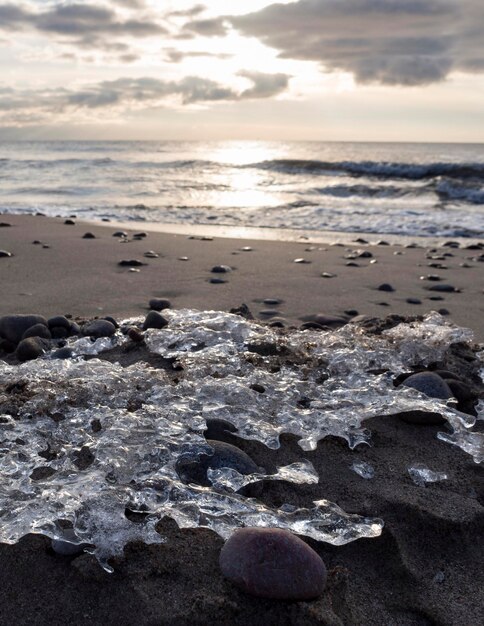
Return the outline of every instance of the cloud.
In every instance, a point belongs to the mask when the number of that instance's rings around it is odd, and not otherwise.
[[[186,58],[206,57],[220,59],[227,59],[232,57],[232,54],[224,53],[214,53],[203,51],[183,51],[172,48],[169,48],[164,51],[166,55],[166,61],[174,63],[178,63],[182,61]]]
[[[33,29],[48,34],[55,34],[71,38],[83,38],[87,41],[95,42],[99,37],[113,36],[149,37],[168,33],[167,29],[154,19],[146,15],[141,19],[120,17],[114,8],[105,6],[75,2],[76,3],[52,5],[39,11],[34,10],[26,5],[24,7],[11,4],[0,4],[0,29],[7,30],[20,30]],[[119,3],[126,7],[141,8],[144,4],[136,0],[127,0]]]
[[[270,97],[279,94],[287,87],[289,77],[281,74],[272,75],[248,72],[242,74],[253,83],[253,87],[240,92],[209,79],[193,76],[185,77],[178,81],[166,81],[150,77],[138,78],[120,78],[116,80],[97,83],[75,90],[63,88],[49,89],[23,90],[0,86],[0,122],[3,126],[27,125],[51,120],[72,121],[96,119],[97,111],[112,110],[114,114],[124,114],[129,111],[167,105],[174,97],[184,105],[213,102],[246,100]]]
[[[239,75],[248,79],[253,82],[253,86],[240,94],[240,99],[255,99],[272,97],[281,93],[286,90],[289,84],[290,76],[282,73],[275,74],[271,74],[249,71],[244,71],[239,73]]]
[[[484,27],[484,3],[480,0],[300,0],[290,4],[273,4],[258,12],[226,18],[235,28],[245,35],[257,37],[265,44],[280,51],[280,57],[320,62],[327,71],[346,71],[352,73],[358,82],[408,86],[429,84],[444,80],[453,71],[479,72],[484,70],[484,47],[481,40]]]
[[[203,36],[225,36],[228,31],[228,26],[224,17],[217,17],[217,18],[194,20],[187,22],[184,26],[184,30],[194,34],[197,34]]]
[[[173,11],[166,15],[166,17],[193,17],[205,11],[206,7],[201,4],[197,4],[189,9],[185,10]]]

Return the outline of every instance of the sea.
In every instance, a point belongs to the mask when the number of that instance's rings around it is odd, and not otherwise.
[[[481,238],[484,234],[484,144],[349,143],[240,141],[208,142],[172,141],[31,141],[0,143],[0,213],[37,213],[63,217],[76,215],[79,219],[148,222],[163,224],[224,226],[293,231],[359,233],[404,236]]]

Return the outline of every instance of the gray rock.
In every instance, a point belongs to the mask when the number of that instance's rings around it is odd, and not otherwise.
[[[68,331],[70,331],[71,327],[71,322],[64,316],[55,316],[53,317],[48,319],[47,323],[49,328],[50,329],[51,329],[55,327],[60,327],[64,328]]]
[[[161,311],[164,309],[171,308],[171,303],[169,300],[165,299],[154,298],[149,301],[149,306],[151,310],[156,311]]]
[[[66,219],[64,222],[65,225],[75,225],[75,221],[71,219]]]
[[[167,326],[168,322],[159,312],[155,311],[150,311],[146,317],[143,326],[143,330],[154,329],[161,329]]]
[[[25,331],[21,339],[26,339],[30,337],[37,337],[45,339],[49,341],[52,337],[51,333],[48,327],[43,324],[36,324]]]
[[[322,326],[326,326],[332,328],[338,328],[346,324],[348,321],[347,319],[342,317],[322,314],[317,314],[313,319],[307,321],[313,321]]]
[[[208,469],[214,469],[229,468],[234,469],[242,475],[246,475],[259,472],[259,468],[251,458],[244,452],[238,448],[228,443],[221,441],[207,439],[207,443],[213,448],[213,455],[205,454],[201,455],[196,459],[190,454],[180,456],[176,463],[176,470],[181,480],[187,484],[192,483],[198,484],[204,486],[210,486],[211,484],[207,476]]]
[[[115,326],[110,322],[106,320],[94,320],[87,323],[82,327],[82,335],[96,338],[107,337],[111,337],[115,332]]]
[[[41,356],[47,350],[48,346],[46,342],[42,339],[38,337],[30,337],[22,340],[17,346],[16,355],[19,360],[23,362],[35,359]]]
[[[417,298],[410,297],[406,299],[406,303],[418,305],[422,304],[422,302],[421,300]]]
[[[112,234],[113,237],[122,238],[126,238],[128,237],[128,233],[124,231],[117,231]]]
[[[232,271],[232,269],[230,266],[224,265],[215,265],[211,270],[212,273],[228,273]]]
[[[83,236],[82,238],[85,239],[94,239],[96,238],[94,234],[90,232],[86,232]]]
[[[147,264],[140,261],[136,259],[129,259],[125,260],[121,260],[118,264],[119,266],[124,267],[139,267],[147,265]]]
[[[394,292],[395,290],[391,285],[387,283],[384,283],[380,285],[379,286],[377,289],[380,291],[389,292]]]
[[[222,548],[219,561],[223,575],[241,590],[255,596],[277,600],[311,600],[320,596],[325,588],[327,577],[327,571],[324,563],[317,553],[298,537],[286,530],[270,528],[243,528],[235,532]]]
[[[421,372],[412,375],[405,379],[403,385],[413,388],[432,398],[448,399],[453,397],[452,392],[448,385],[439,375],[432,372]]]
[[[73,357],[73,352],[70,348],[66,347],[59,349],[52,353],[51,358],[54,359],[68,359]]]
[[[9,315],[0,318],[0,336],[16,344],[20,342],[25,332],[34,325],[41,324],[47,326],[47,322],[44,317],[37,315]]]
[[[429,291],[438,292],[450,293],[457,292],[460,291],[452,285],[444,284],[437,284],[425,288]]]
[[[5,250],[0,250],[0,258],[7,258],[12,257],[12,253],[9,252]]]

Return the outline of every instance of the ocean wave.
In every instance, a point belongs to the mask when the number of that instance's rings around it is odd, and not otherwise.
[[[367,161],[356,162],[352,161],[345,161],[335,162],[314,160],[277,159],[275,160],[268,160],[243,166],[244,167],[262,169],[292,174],[317,174],[321,175],[328,174],[348,174],[354,176],[364,176],[389,179],[418,180],[431,179],[444,176],[449,178],[469,180],[473,179],[484,180],[484,163],[438,163],[420,164],[389,162]]]
[[[454,186],[451,182],[443,180],[436,187],[435,192],[442,201],[459,201],[477,205],[484,205],[484,188],[473,188],[465,186]]]

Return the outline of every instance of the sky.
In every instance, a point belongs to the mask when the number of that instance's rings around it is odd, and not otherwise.
[[[276,3],[265,0],[207,0],[199,3],[188,0],[27,0],[0,2],[0,139],[131,139],[385,141],[484,142],[484,0],[282,0]]]

